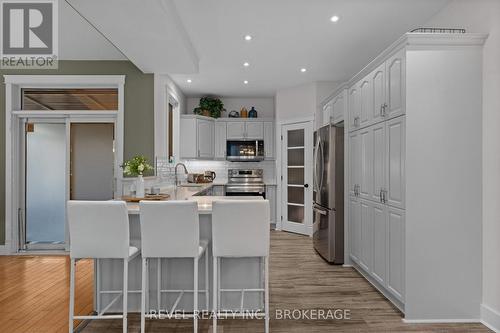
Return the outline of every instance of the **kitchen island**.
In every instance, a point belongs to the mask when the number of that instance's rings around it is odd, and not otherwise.
[[[147,309],[155,311],[170,311],[180,293],[162,293],[160,307],[158,307],[157,293],[158,269],[161,269],[161,289],[186,290],[193,290],[193,260],[188,258],[177,258],[173,259],[151,259],[149,266],[149,305]],[[171,200],[197,200],[200,224],[200,239],[210,241],[207,249],[209,258],[209,308],[206,309],[205,294],[200,291],[199,296],[199,311],[212,309],[212,256],[211,245],[212,202],[219,199],[263,199],[259,197],[200,196],[196,194],[211,187],[211,183],[198,186],[173,186],[162,188],[162,193],[168,193]],[[223,258],[220,275],[221,281],[221,287],[225,289],[262,288],[263,284],[263,262],[257,258]],[[113,294],[105,293],[110,290],[121,290],[122,284],[122,260],[110,259],[101,259],[95,268],[96,280],[99,275],[100,279],[95,285],[95,310],[98,311],[106,306],[113,298]],[[140,255],[129,263],[129,290],[128,307],[130,312],[140,312],[141,264]],[[130,245],[141,248],[141,240],[139,210],[139,203],[129,203]],[[235,291],[221,293],[221,308],[227,310],[239,310],[241,306],[241,292]],[[251,310],[263,309],[263,293],[250,292],[245,294],[244,301],[244,309]],[[177,305],[176,310],[192,311],[193,298],[192,292],[185,292]],[[199,290],[204,290],[205,272],[204,258],[201,257],[199,267]],[[121,300],[112,306],[109,311],[121,311]],[[106,291],[102,293],[100,305],[97,301],[97,295],[100,291]],[[168,223],[167,215],[164,223]]]

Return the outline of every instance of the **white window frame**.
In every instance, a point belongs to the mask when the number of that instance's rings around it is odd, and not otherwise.
[[[6,135],[5,152],[5,245],[0,247],[0,254],[16,253],[19,245],[19,225],[18,210],[20,205],[18,184],[20,180],[19,152],[20,124],[26,117],[49,118],[61,118],[71,122],[115,122],[115,160],[114,171],[116,176],[115,195],[121,193],[123,177],[119,167],[123,163],[124,141],[124,93],[125,75],[4,75],[5,87],[5,130]],[[118,92],[118,109],[109,111],[69,110],[45,111],[33,111],[21,110],[21,93],[22,88],[72,88],[76,89],[89,88],[116,88]]]

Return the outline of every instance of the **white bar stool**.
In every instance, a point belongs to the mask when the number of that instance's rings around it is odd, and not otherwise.
[[[269,332],[269,270],[270,222],[270,208],[268,200],[246,200],[222,200],[213,202],[212,209],[212,235],[213,269],[213,332],[215,333],[217,329],[217,322],[221,293],[225,291],[236,291],[233,289],[221,289],[220,283],[220,259],[224,257],[255,257],[264,258],[265,265],[264,270],[264,288],[241,289],[241,311],[240,315],[244,315],[243,310],[244,292],[264,292],[265,312],[265,333]]]
[[[142,268],[141,326],[141,332],[145,333],[145,311],[146,295],[150,289],[145,287],[149,278],[148,264],[150,258],[158,258],[158,263],[163,258],[193,258],[194,268],[194,285],[193,290],[177,290],[161,289],[161,265],[158,264],[158,276],[157,286],[158,310],[161,311],[161,293],[178,293],[178,296],[169,313],[174,312],[182,297],[186,293],[193,293],[193,318],[194,332],[197,332],[198,326],[197,316],[199,311],[198,302],[198,292],[205,292],[206,309],[209,309],[208,253],[207,249],[208,241],[199,240],[199,219],[197,201],[182,201],[140,201]],[[205,254],[205,290],[198,290],[198,261]],[[192,315],[183,315],[188,318]]]
[[[69,331],[73,333],[73,319],[83,320],[90,319],[123,319],[123,333],[127,332],[128,267],[128,263],[141,253],[138,248],[129,246],[129,221],[126,203],[122,201],[67,201],[67,213],[69,226],[70,244],[70,256],[71,260],[70,273]],[[100,299],[101,291],[97,290],[98,315],[74,316],[75,280],[75,269],[76,261],[83,258],[102,259],[123,259],[123,290],[116,292],[118,294],[104,309],[100,310]],[[105,315],[105,313],[121,296],[123,301],[123,315]]]

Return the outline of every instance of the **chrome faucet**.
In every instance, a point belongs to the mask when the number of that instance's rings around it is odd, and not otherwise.
[[[179,165],[183,167],[184,169],[185,174],[188,174],[188,171],[185,165],[186,164],[181,163],[177,163],[175,167],[175,185],[178,186],[179,186],[181,182],[180,181],[178,178],[177,170]]]

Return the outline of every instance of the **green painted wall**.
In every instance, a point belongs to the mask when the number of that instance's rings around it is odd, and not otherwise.
[[[5,88],[3,76],[8,74],[21,75],[48,75],[52,74],[63,75],[126,75],[125,84],[125,113],[124,136],[124,158],[127,159],[137,154],[143,154],[153,161],[154,153],[154,80],[152,74],[144,74],[129,61],[60,61],[58,70],[0,70],[1,79],[0,92],[0,245],[4,245],[5,239]]]

